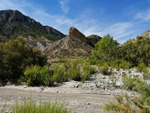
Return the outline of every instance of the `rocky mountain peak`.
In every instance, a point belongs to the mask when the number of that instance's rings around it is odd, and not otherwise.
[[[83,34],[77,29],[73,27],[72,26],[69,30],[68,35],[69,37],[76,38],[88,44],[93,47],[94,47],[97,42],[101,40],[101,37],[97,35],[91,35],[87,37]]]
[[[87,43],[87,40],[84,34],[83,34],[77,29],[73,27],[72,26],[69,30],[68,35],[69,37],[73,37],[77,38],[82,41],[86,43]]]
[[[24,22],[25,21],[25,17],[22,13],[17,10],[4,10],[0,11],[0,23],[5,22],[3,23],[8,22],[19,21]]]

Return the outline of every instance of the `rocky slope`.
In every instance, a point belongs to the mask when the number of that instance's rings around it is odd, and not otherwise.
[[[62,58],[67,57],[67,58],[69,57],[74,58],[78,57],[87,58],[90,56],[90,53],[93,48],[94,44],[100,40],[99,36],[97,41],[97,38],[92,37],[92,39],[88,38],[86,38],[84,34],[83,34],[78,30],[75,28],[71,27],[69,30],[68,34],[69,35],[64,38],[55,42],[50,46],[48,46],[45,50],[45,54],[49,55],[48,56],[48,58]]]

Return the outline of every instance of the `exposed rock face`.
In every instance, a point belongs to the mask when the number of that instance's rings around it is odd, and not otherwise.
[[[103,38],[97,35],[91,35],[87,37],[88,43],[90,45],[93,47],[95,47],[95,44]]]
[[[99,40],[100,42],[101,37],[97,35],[91,35],[87,37],[86,38],[84,34],[83,34],[77,29],[73,27],[72,27],[69,29],[68,36],[72,37],[77,38],[82,41],[88,44],[93,47],[95,47],[95,45]]]
[[[68,36],[77,38],[82,41],[86,43],[87,43],[87,40],[84,34],[83,34],[77,29],[73,27],[72,27],[69,29]]]

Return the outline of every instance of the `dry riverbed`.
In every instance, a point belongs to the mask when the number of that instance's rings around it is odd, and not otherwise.
[[[8,86],[0,87],[0,107],[4,107],[2,106],[6,103],[9,109],[10,107],[11,109],[11,105],[16,102],[15,101],[16,99],[19,101],[23,101],[24,98],[30,99],[31,96],[33,100],[37,102],[44,101],[48,101],[50,98],[52,102],[56,100],[59,101],[63,102],[64,104],[68,104],[68,108],[72,110],[72,113],[103,113],[103,108],[105,104],[111,102],[109,101],[113,101],[113,96],[109,94],[103,90],[95,91],[90,90],[92,89],[87,90],[89,89],[74,88],[67,85],[63,85],[58,87],[34,87],[18,86],[10,85],[12,86]],[[100,93],[95,93],[98,92]]]
[[[67,105],[68,109],[71,109],[72,113],[103,113],[103,108],[105,104],[110,102],[114,102],[114,95],[118,95],[122,94],[127,93],[132,96],[136,95],[135,94],[134,92],[123,90],[122,87],[121,74],[126,72],[122,71],[118,71],[120,72],[116,72],[115,77],[113,80],[111,76],[105,76],[99,73],[92,75],[89,80],[83,83],[81,82],[73,81],[65,82],[62,84],[60,84],[55,87],[35,87],[19,86],[11,85],[1,86],[0,89],[0,108],[1,108],[6,104],[9,110],[13,104],[17,101],[15,100],[21,101],[25,100],[23,99],[25,98],[29,99],[32,97],[33,100],[37,102],[44,101],[48,101],[49,99],[53,102],[57,100],[58,101],[62,102]],[[115,78],[116,82],[113,87],[113,81]]]

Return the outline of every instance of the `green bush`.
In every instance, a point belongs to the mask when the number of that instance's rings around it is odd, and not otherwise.
[[[35,66],[28,68],[25,70],[24,75],[20,77],[19,82],[22,83],[20,82],[25,82],[28,83],[26,84],[30,86],[41,85],[52,85],[53,83],[52,76],[52,72],[49,68],[48,66],[41,67],[36,65]]]
[[[43,56],[39,50],[37,49],[32,49],[31,47],[27,47],[25,41],[24,42],[23,38],[20,37],[15,40],[14,40],[7,42],[4,43],[0,42],[0,78],[3,79],[18,79],[20,76],[21,74],[22,76],[25,69],[27,66],[36,65],[44,66],[46,64],[47,60],[46,56]]]
[[[132,65],[128,62],[124,60],[123,59],[119,65],[120,68],[125,69],[129,69],[131,66]]]
[[[39,104],[35,102],[31,99],[29,100],[31,101],[29,101],[25,99],[23,100],[25,101],[21,102],[16,101],[16,102],[13,106],[12,112],[10,113],[70,113],[70,111],[68,111],[66,105],[65,107],[63,103],[54,102],[53,104],[51,101],[45,102],[40,102]]]
[[[123,88],[127,89],[128,90],[137,90],[137,86],[136,88],[137,84],[142,84],[143,84],[143,83],[141,79],[137,77],[125,76],[124,75],[122,82],[123,80]]]
[[[131,64],[128,62],[124,60],[120,60],[122,59],[118,60],[120,59],[116,60],[110,61],[110,65],[112,68],[116,68],[118,70],[122,68],[123,69],[127,69],[131,68]]]
[[[104,74],[105,75],[109,74],[108,73],[108,70],[109,68],[107,63],[103,64],[105,65],[99,67],[100,72]]]
[[[83,72],[82,81],[84,81],[88,79],[90,75],[90,74],[94,73],[95,69],[94,67],[91,67],[89,63],[85,63],[83,66]]]
[[[72,61],[70,64],[70,66],[68,70],[68,75],[70,79],[80,81],[81,79],[80,68],[79,64],[75,61]]]
[[[144,63],[140,63],[137,67],[137,70],[140,72],[146,72],[147,70],[146,65]]]
[[[67,81],[67,70],[64,64],[56,64],[52,67],[53,73],[53,78],[52,76],[53,80],[53,81],[58,82],[62,82]]]

